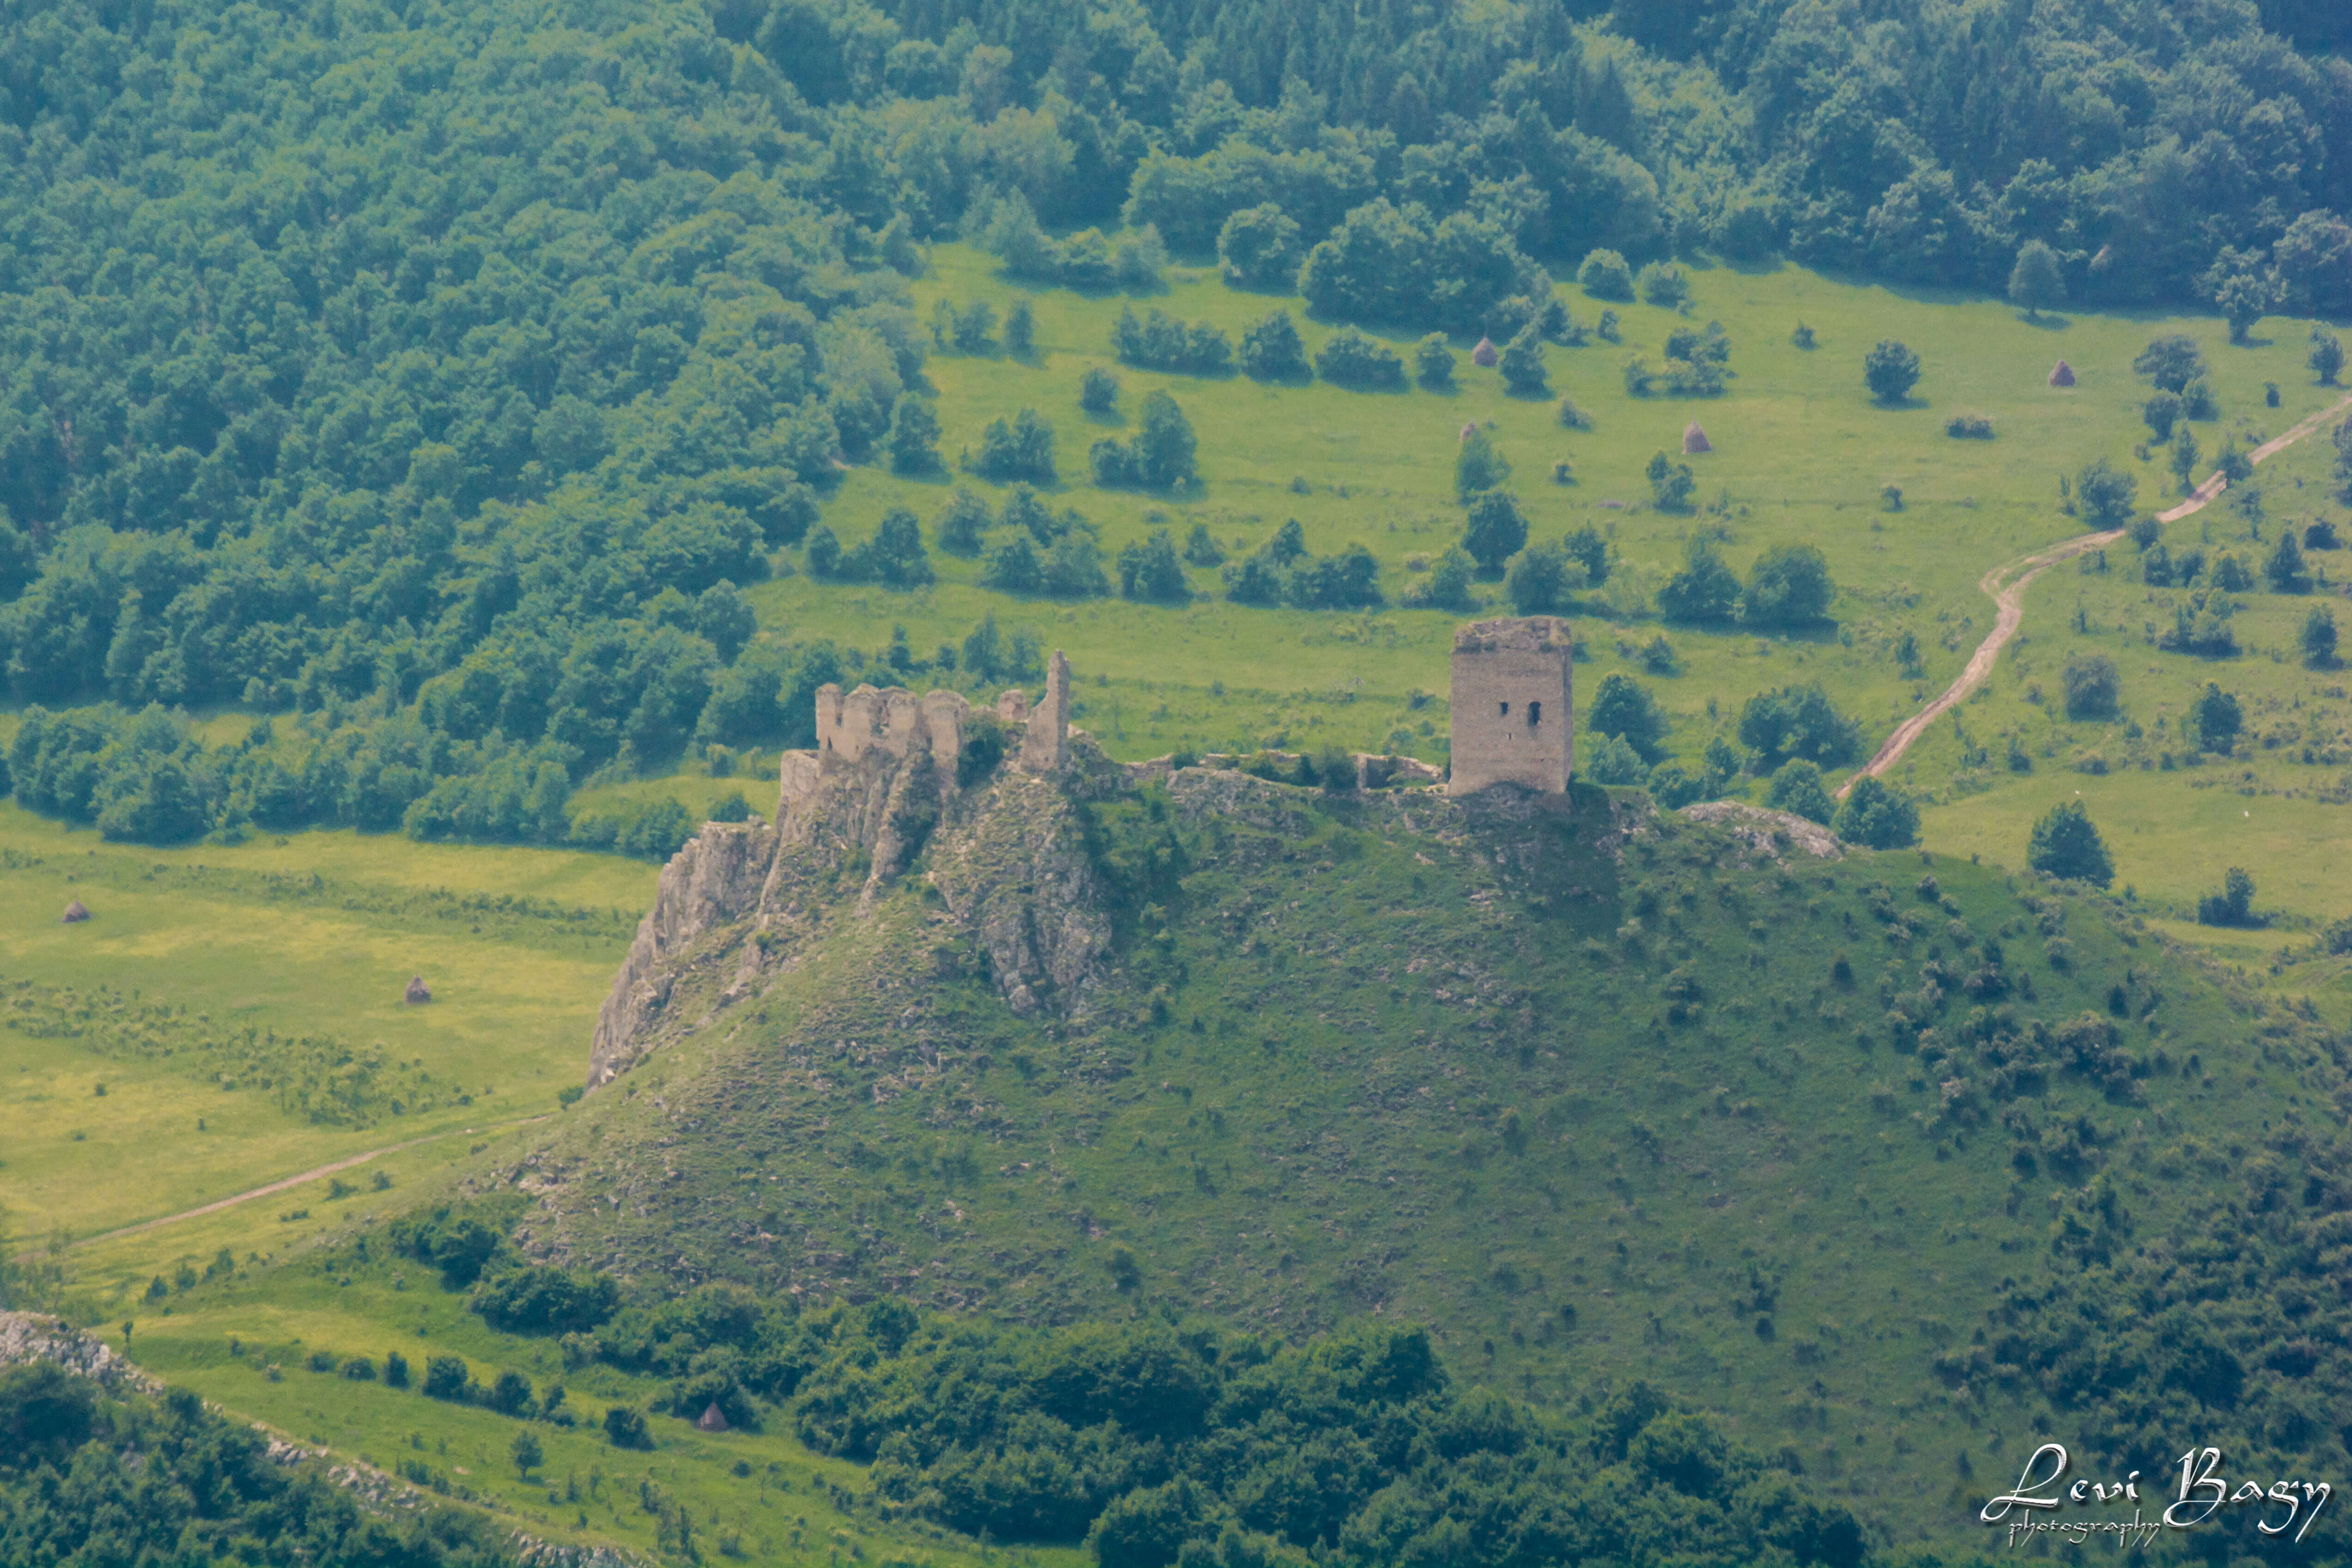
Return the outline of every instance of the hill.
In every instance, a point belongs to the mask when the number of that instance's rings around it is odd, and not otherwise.
[[[477,1189],[528,1198],[513,1235],[530,1257],[639,1279],[729,1279],[807,1301],[884,1295],[1045,1323],[1189,1312],[1283,1336],[1371,1315],[1428,1322],[1447,1354],[1512,1394],[1581,1407],[1620,1384],[1630,1358],[1765,1451],[1786,1448],[1882,1540],[1965,1540],[1963,1500],[2060,1425],[2105,1463],[2157,1468],[2174,1428],[2231,1433],[2224,1446],[2325,1467],[2336,1436],[2315,1417],[2339,1383],[2325,1248],[2345,1152],[2328,1123],[2343,1084],[2340,1041],[2188,961],[2117,902],[1927,854],[1798,853],[1769,827],[1654,816],[1636,796],[1328,793],[1209,766],[1120,770],[1079,737],[1059,784],[1007,763],[955,787],[875,757],[786,802],[777,826],[709,827],[671,868],[600,1035],[599,1087],[557,1133]],[[886,842],[873,803],[937,791],[936,827]],[[2085,1360],[2082,1324],[2122,1310],[2112,1350]],[[2221,1284],[2231,1257],[2266,1290]]]

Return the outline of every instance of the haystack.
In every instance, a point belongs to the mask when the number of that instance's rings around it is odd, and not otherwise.
[[[1474,424],[1465,424],[1461,429],[1458,439],[1466,442],[1473,435],[1475,427]]]
[[[730,1426],[717,1404],[713,1400],[695,1423],[698,1430],[708,1433],[722,1433],[730,1430]]]
[[[1698,423],[1695,421],[1687,426],[1683,436],[1683,451],[1685,455],[1710,452],[1712,447],[1707,437]]]
[[[91,920],[91,913],[83,902],[77,899],[69,902],[62,915],[61,923],[80,923]]]
[[[2068,363],[2061,358],[2048,375],[2048,384],[2053,387],[2070,387],[2075,385],[2075,375]]]
[[[1494,368],[1499,362],[1499,353],[1489,338],[1482,337],[1472,352],[1471,357],[1475,364],[1486,368]]]
[[[406,985],[404,998],[405,1003],[413,1005],[430,1003],[433,994],[420,975],[415,975]]]

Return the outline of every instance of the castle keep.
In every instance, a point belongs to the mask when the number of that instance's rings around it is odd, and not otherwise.
[[[1572,772],[1571,638],[1568,622],[1557,616],[1480,620],[1458,629],[1451,662],[1451,794],[1460,795],[1505,782],[1541,793],[1564,793]]]

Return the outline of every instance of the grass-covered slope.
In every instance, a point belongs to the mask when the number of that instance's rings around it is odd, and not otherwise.
[[[570,1116],[540,1155],[503,1173],[540,1205],[518,1232],[530,1250],[633,1277],[723,1278],[812,1299],[892,1294],[1035,1321],[1202,1311],[1264,1333],[1297,1333],[1366,1314],[1429,1323],[1463,1373],[1549,1403],[1591,1400],[1633,1365],[1724,1414],[1751,1447],[1784,1447],[1894,1540],[1961,1528],[1963,1498],[2056,1427],[2115,1462],[2162,1466],[2177,1429],[2243,1451],[2341,1463],[2325,1409],[2345,1377],[2326,1214],[2340,1203],[2336,1046],[2315,1024],[2258,1010],[2114,905],[1914,852],[1820,861],[1580,789],[1561,800],[1325,795],[1219,771],[1185,769],[1161,790],[1093,806],[1089,851],[1118,900],[1119,954],[1109,980],[1066,1021],[1024,1022],[1003,1008],[916,878],[853,919],[844,903],[758,997],[717,1005],[736,961],[709,936],[670,1005],[687,1029]]]

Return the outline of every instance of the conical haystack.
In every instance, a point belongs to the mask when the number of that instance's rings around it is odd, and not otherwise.
[[[2075,385],[2075,375],[2068,363],[2061,358],[2048,375],[2048,384],[2053,387],[2070,387]]]
[[[730,1430],[730,1426],[717,1404],[713,1400],[695,1423],[698,1430],[708,1433],[722,1433]]]
[[[1481,367],[1493,368],[1499,363],[1499,353],[1489,338],[1482,337],[1472,352],[1471,356],[1473,363]]]
[[[1475,427],[1474,424],[1465,424],[1461,429],[1458,439],[1467,441],[1473,435]]]
[[[62,916],[61,923],[79,923],[87,921],[91,919],[90,910],[77,898],[68,903]]]
[[[432,1000],[432,994],[420,975],[415,975],[406,985],[404,998],[405,1003],[413,1005],[427,1003]]]
[[[1699,424],[1696,420],[1687,426],[1683,437],[1683,450],[1685,455],[1708,452],[1712,450],[1711,443]]]

